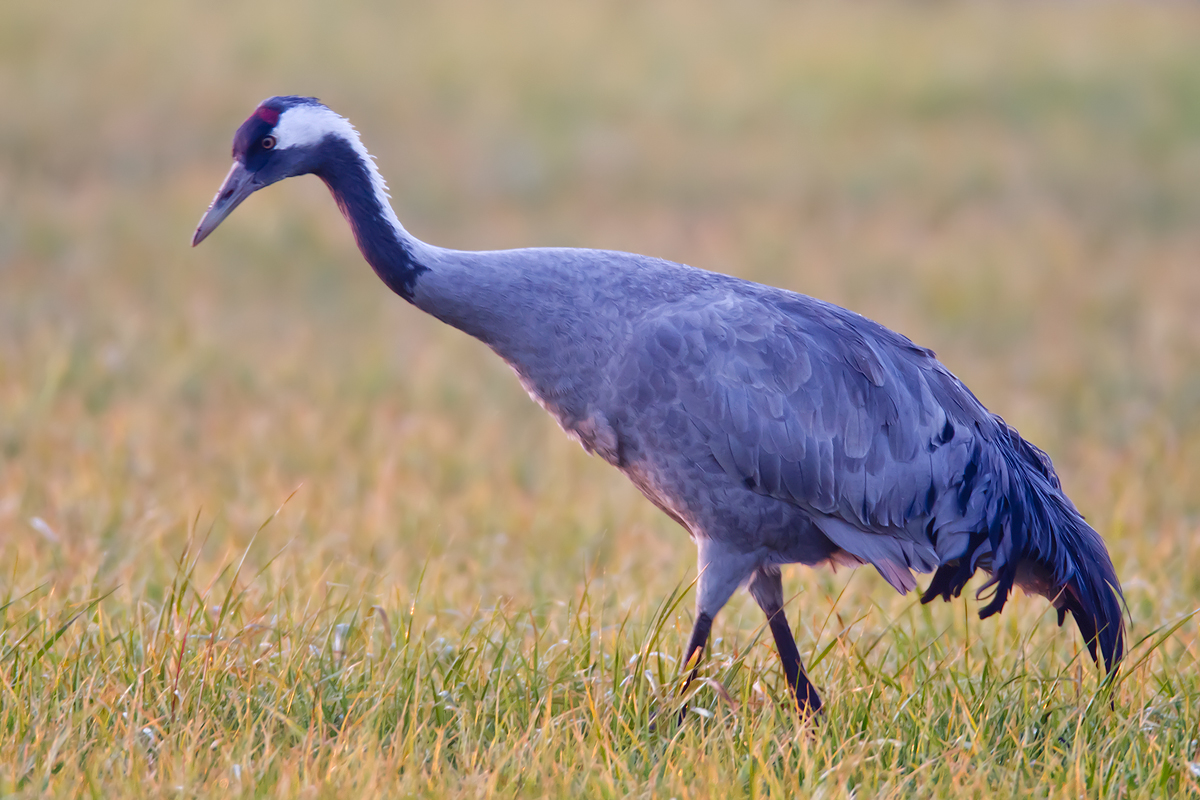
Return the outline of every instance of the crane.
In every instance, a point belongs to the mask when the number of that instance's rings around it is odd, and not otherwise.
[[[540,248],[471,252],[434,247],[408,234],[393,211],[385,182],[351,123],[314,98],[281,95],[264,100],[234,134],[232,167],[194,233],[192,245],[200,244],[249,194],[285,178],[313,173],[326,184],[347,220],[365,259],[388,287],[413,306],[482,341],[513,368],[526,391],[586,450],[621,470],[647,498],[686,530],[698,548],[695,621],[683,662],[693,678],[716,616],[738,587],[746,586],[767,617],[790,691],[804,714],[820,710],[822,700],[806,675],[784,610],[781,565],[871,565],[901,594],[917,588],[914,573],[934,573],[921,602],[958,597],[978,568],[991,576],[976,596],[992,591],[980,618],[1001,612],[1014,585],[1051,600],[1061,626],[1070,611],[1094,660],[1112,673],[1125,653],[1121,587],[1104,542],[1064,493],[1049,457],[986,407],[929,350],[858,314],[808,296],[647,256],[592,249]]]

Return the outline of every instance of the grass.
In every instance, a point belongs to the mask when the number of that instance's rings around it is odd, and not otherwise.
[[[49,4],[13,0],[0,14],[0,416],[0,796],[471,796],[1174,797],[1200,794],[1200,572],[1200,13],[1188,4],[898,5],[444,3],[416,9],[366,3]],[[1129,601],[1133,647],[1119,679],[1107,686],[1041,599],[1015,596],[1001,618],[979,623],[973,599],[923,607],[868,572],[786,571],[789,615],[827,712],[815,728],[791,712],[760,612],[741,595],[719,617],[703,680],[681,698],[677,658],[690,628],[694,551],[687,537],[612,471],[568,442],[484,347],[415,313],[377,283],[319,183],[299,180],[257,195],[195,252],[186,241],[224,171],[229,135],[260,98],[280,92],[316,93],[355,121],[391,182],[400,219],[426,240],[467,249],[549,244],[633,249],[784,286],[852,307],[934,348],[986,403],[1052,454],[1071,496],[1109,543]]]

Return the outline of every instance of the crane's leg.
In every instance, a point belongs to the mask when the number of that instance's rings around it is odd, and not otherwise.
[[[692,667],[681,688],[685,691],[698,674],[698,664],[709,637],[714,617],[737,589],[752,573],[756,566],[753,558],[721,543],[707,538],[698,538],[697,614],[692,633],[684,655],[683,665]]]
[[[705,647],[711,630],[712,617],[703,612],[698,612],[689,642],[685,651],[684,663],[685,667],[689,664],[693,665],[684,683],[682,688],[686,689],[696,677],[700,658]]]
[[[757,569],[751,578],[748,589],[766,615],[779,653],[787,682],[802,713],[813,714],[821,709],[821,701],[815,689],[804,673],[799,652],[785,614],[780,569],[776,566],[764,566]]]

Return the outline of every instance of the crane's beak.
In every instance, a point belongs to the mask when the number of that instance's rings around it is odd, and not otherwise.
[[[196,229],[192,241],[193,248],[202,241],[248,196],[264,185],[253,172],[247,170],[240,161],[236,160]]]

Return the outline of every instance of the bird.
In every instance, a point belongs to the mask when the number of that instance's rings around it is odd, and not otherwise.
[[[351,228],[359,249],[382,282],[409,304],[481,341],[512,367],[524,388],[582,448],[622,471],[649,500],[685,529],[697,546],[696,610],[682,664],[694,680],[716,616],[738,588],[745,587],[766,615],[791,697],[805,716],[821,710],[821,698],[806,674],[785,610],[781,568],[787,564],[871,566],[902,595],[917,588],[914,572],[933,575],[920,600],[957,598],[978,569],[986,573],[981,620],[1002,611],[1014,586],[1051,601],[1061,626],[1070,612],[1094,661],[1113,674],[1125,653],[1123,593],[1105,543],[1066,496],[1050,458],[984,405],[930,350],[861,315],[809,296],[657,258],[617,251],[569,248],[462,251],[430,245],[409,234],[396,217],[384,179],[351,123],[315,98],[277,95],[263,101],[235,132],[232,167],[195,231],[191,244],[198,245],[250,194],[288,177],[312,174],[324,181]]]

